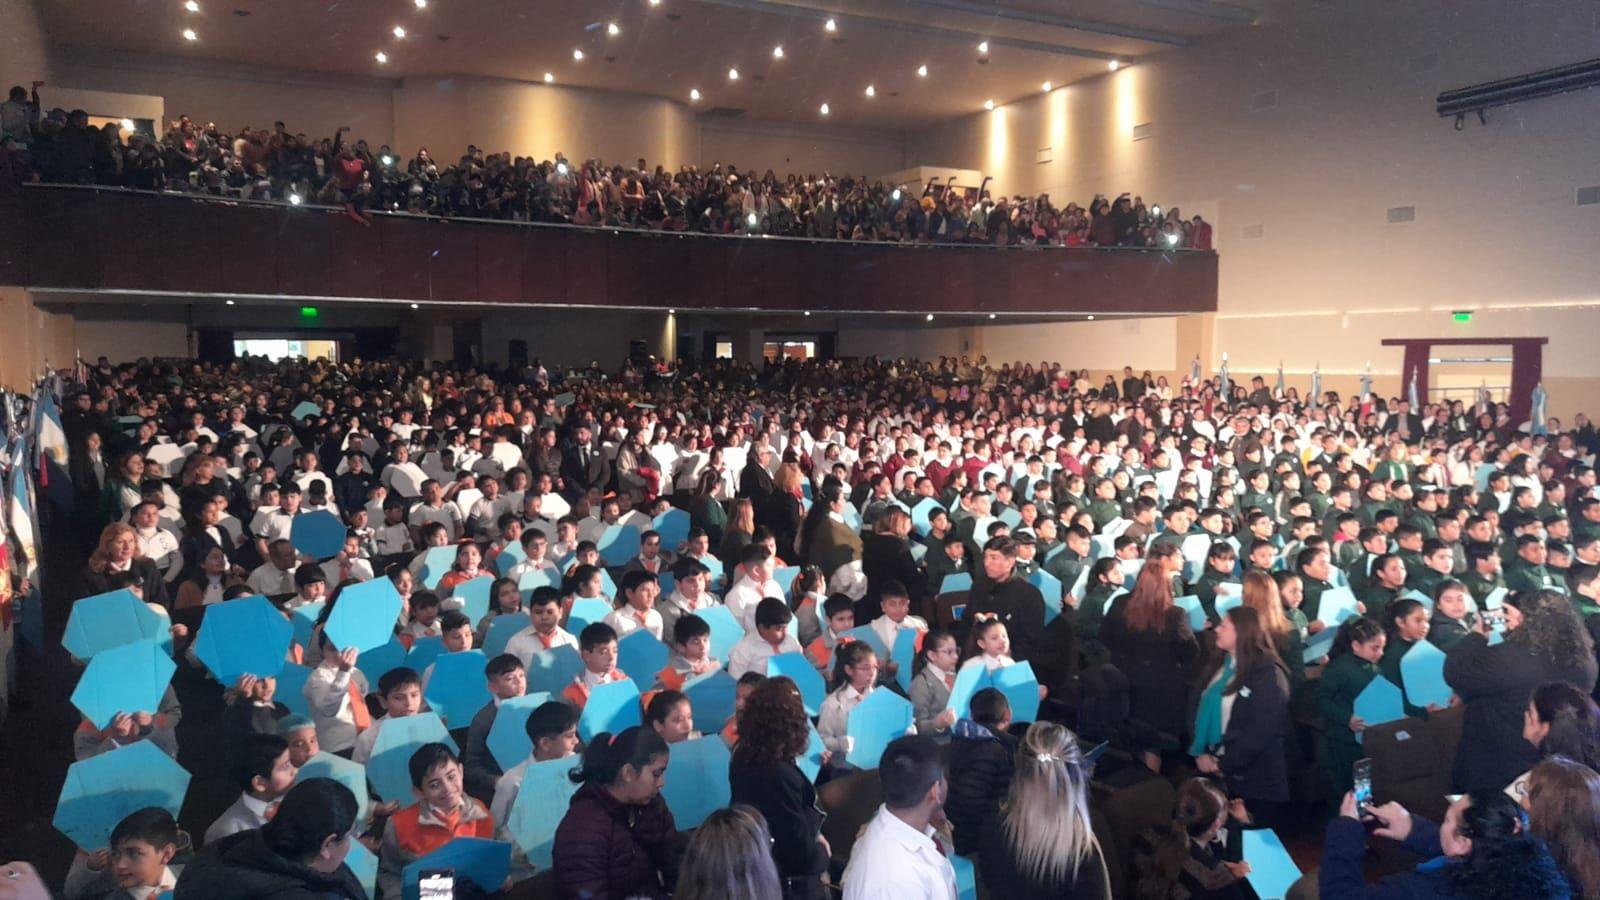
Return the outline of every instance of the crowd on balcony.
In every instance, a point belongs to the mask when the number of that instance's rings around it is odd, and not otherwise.
[[[17,87],[6,105],[5,136],[10,180],[97,185],[345,207],[360,218],[375,210],[589,226],[884,242],[989,244],[1006,246],[1133,247],[1211,250],[1212,227],[1200,216],[1145,203],[1138,195],[1097,196],[1086,206],[1071,201],[1059,206],[1050,196],[994,196],[981,185],[895,185],[851,175],[759,173],[716,162],[703,169],[686,164],[674,172],[641,158],[624,165],[591,158],[578,163],[558,152],[548,161],[468,147],[458,158],[436,158],[424,147],[407,159],[385,145],[374,148],[341,128],[330,138],[313,139],[278,122],[270,129],[243,127],[234,135],[182,115],[159,138],[110,122],[95,128],[82,111],[41,110],[36,95]]]

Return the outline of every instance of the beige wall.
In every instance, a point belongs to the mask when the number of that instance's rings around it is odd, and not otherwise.
[[[626,310],[597,311],[566,308],[487,308],[482,312],[483,361],[505,365],[508,360],[510,339],[521,339],[527,341],[530,360],[536,357],[549,368],[586,365],[596,360],[604,367],[615,370],[627,358],[630,340],[644,340],[652,352],[659,352],[668,329],[666,311]]]
[[[36,307],[32,293],[21,287],[0,286],[0,320],[8,323],[0,356],[0,386],[16,390],[28,389],[47,366],[56,368],[71,365],[75,358],[75,323],[72,314],[50,312]]]
[[[101,356],[120,362],[142,357],[184,358],[192,356],[188,326],[182,321],[118,320],[107,320],[78,317],[75,330],[77,349],[86,360],[94,360]]]
[[[4,0],[0,5],[0,92],[9,91],[10,87],[20,85],[27,88],[34,80],[53,81],[52,61],[45,33],[32,0]]]
[[[1174,317],[1073,322],[946,326],[898,316],[888,320],[848,319],[839,320],[837,351],[840,356],[903,356],[929,359],[944,356],[987,356],[992,364],[1058,362],[1069,368],[1120,370],[1123,365],[1163,372],[1171,368],[1176,349],[1178,320]]]
[[[760,172],[770,169],[781,177],[787,174],[849,173],[876,176],[900,170],[905,164],[903,139],[899,134],[840,128],[835,129],[770,123],[704,120],[699,123],[699,147],[696,162],[706,167],[715,162],[736,164],[741,171],[753,170]]]

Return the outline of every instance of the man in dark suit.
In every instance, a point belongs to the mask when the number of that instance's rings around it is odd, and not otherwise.
[[[1384,434],[1398,433],[1408,441],[1415,441],[1420,439],[1423,434],[1422,418],[1411,411],[1410,405],[1407,400],[1399,400],[1395,410],[1385,421],[1383,428]]]
[[[774,489],[772,475],[768,469],[772,456],[772,448],[764,444],[758,448],[747,462],[740,476],[738,497],[750,499],[754,508],[758,511],[764,508]]]
[[[561,473],[565,488],[563,495],[570,501],[582,496],[592,487],[604,487],[606,478],[606,462],[600,449],[593,445],[593,433],[588,425],[580,425],[562,448]]]

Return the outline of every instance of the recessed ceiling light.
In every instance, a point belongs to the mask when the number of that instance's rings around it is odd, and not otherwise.
[[[1087,315],[1087,320],[1091,321],[1095,320],[1095,316],[1093,315]]]
[[[582,61],[584,58],[584,52],[580,49],[574,49],[573,54],[573,59],[576,61]]]
[[[989,51],[989,42],[986,40],[980,42],[977,46],[977,51],[981,54],[987,54]]]
[[[661,0],[648,0],[650,6],[654,7],[660,5]]]
[[[388,57],[386,53],[380,50],[381,51],[376,52],[374,57],[377,63],[382,64],[386,64],[388,61]]]
[[[611,36],[618,36],[622,31],[615,21],[607,24],[607,33]]]
[[[825,21],[824,27],[825,31],[832,33],[837,31],[837,24],[835,18],[830,18]]]
[[[427,8],[428,4],[428,0],[414,0],[414,4],[417,9],[423,9]]]
[[[932,322],[934,319],[934,314],[928,313],[925,317],[925,321]]]
[[[916,71],[919,77],[926,77],[928,73],[928,67],[925,65],[920,65]]]
[[[774,58],[780,59],[784,58],[784,51],[782,46],[779,45],[774,47],[772,54]]]
[[[553,83],[555,79],[553,73],[549,72],[545,72],[543,77],[544,83]]]
[[[395,38],[400,39],[404,39],[407,35],[406,29],[400,25],[393,26],[392,32]]]
[[[830,108],[828,103],[825,102],[820,105],[820,115],[826,116],[830,114]]]
[[[227,306],[231,306],[235,305],[235,301],[231,299],[225,301]]]
[[[995,102],[991,99],[985,101],[984,106],[985,110],[991,110],[995,109]]]
[[[807,310],[802,314],[806,317],[810,317],[812,315],[812,311]]]
[[[200,12],[200,7],[196,0],[186,0],[184,7],[189,13],[196,13]]]
[[[691,101],[698,102],[701,98],[701,93],[696,89],[691,89],[689,94]]]
[[[875,86],[869,84],[866,88],[864,93],[868,97],[875,97],[876,93]]]
[[[196,32],[192,29],[184,29],[181,33],[183,38],[187,41],[197,41],[198,37]]]
[[[1047,93],[1051,91],[1053,87],[1053,83],[1049,81],[1045,81],[1042,85],[1042,90]]]
[[[997,315],[994,313],[990,313],[988,316],[989,319],[992,320],[996,319]]]
[[[668,312],[669,315],[675,315],[676,311],[674,308],[669,308],[667,312]]]
[[[1108,65],[1109,70],[1113,72],[1117,71],[1120,67],[1120,60],[1111,60]]]
[[[728,79],[732,81],[736,81],[740,78],[737,68],[730,68],[728,71]]]

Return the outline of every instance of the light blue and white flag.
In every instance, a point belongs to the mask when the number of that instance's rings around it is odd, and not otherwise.
[[[1530,410],[1530,434],[1537,436],[1548,436],[1547,419],[1547,393],[1539,381],[1531,391]]]

